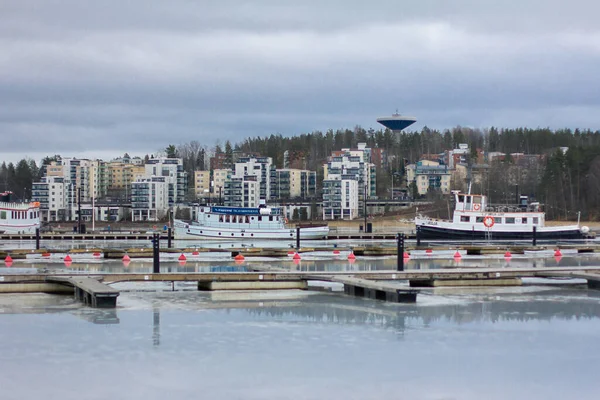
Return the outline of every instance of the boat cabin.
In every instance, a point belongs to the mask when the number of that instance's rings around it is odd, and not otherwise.
[[[487,196],[475,194],[465,194],[458,191],[453,191],[455,198],[455,210],[460,211],[485,211],[487,206]]]

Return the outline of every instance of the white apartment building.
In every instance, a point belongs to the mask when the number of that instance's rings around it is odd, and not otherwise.
[[[39,182],[33,183],[32,188],[32,199],[40,203],[40,220],[45,222],[62,221],[67,221],[72,220],[72,208],[76,201],[76,194],[74,190],[74,186],[62,176],[46,176]]]
[[[175,203],[184,201],[187,188],[187,172],[184,171],[183,166],[183,160],[180,158],[173,158],[161,157],[148,160],[145,166],[145,178],[150,177],[164,177],[166,182],[170,184],[168,199],[168,205],[172,207]]]
[[[344,149],[332,153],[327,164],[324,165],[323,197],[323,213],[324,219],[353,219],[363,214],[365,200],[376,195],[376,166],[371,161],[371,149],[366,147],[366,143],[360,143],[357,149]],[[355,181],[356,185],[349,182]],[[356,198],[344,197],[351,196]]]
[[[276,171],[271,157],[242,157],[235,164],[233,177],[242,178],[253,176],[255,177],[260,186],[260,199],[269,200],[272,196],[271,190],[275,188],[274,187],[271,182],[276,180]]]
[[[170,194],[173,190],[173,184],[169,182],[169,176],[153,176],[149,177],[139,178],[132,185],[131,208],[132,206],[132,221],[158,221],[166,217],[169,210]]]
[[[255,208],[259,206],[260,202],[260,185],[255,176],[249,176],[245,178],[241,177],[233,177],[225,182],[224,197],[224,205],[231,207],[250,207]]]
[[[323,220],[333,220],[337,219],[352,220],[359,217],[359,191],[358,180],[354,179],[336,179],[324,180],[323,187]]]

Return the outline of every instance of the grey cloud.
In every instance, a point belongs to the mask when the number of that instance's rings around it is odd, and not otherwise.
[[[597,111],[600,101],[594,82],[600,63],[600,30],[592,19],[600,7],[591,1],[512,1],[491,3],[482,1],[362,2],[278,2],[110,1],[96,2],[27,0],[0,5],[0,132],[14,152],[45,150],[49,153],[91,150],[120,153],[153,152],[169,143],[179,143],[195,139],[212,145],[217,138],[235,140],[272,133],[295,134],[314,130],[359,125],[378,128],[374,119],[397,108],[420,119],[416,127],[487,126],[540,126],[597,128],[600,122]]]

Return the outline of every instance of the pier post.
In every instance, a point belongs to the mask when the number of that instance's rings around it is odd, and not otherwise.
[[[422,227],[418,226],[416,228],[416,245],[419,246],[421,245],[421,228]]]
[[[153,244],[153,273],[160,273],[160,262],[159,258],[160,254],[160,234],[155,233],[152,240]]]
[[[398,233],[397,236],[397,271],[404,271],[404,234],[402,233]]]
[[[298,225],[296,228],[296,250],[298,251],[300,248],[300,228]]]
[[[533,231],[532,242],[533,246],[536,246],[537,240],[537,227],[535,226],[533,226]]]
[[[172,229],[170,226],[167,231],[168,238],[167,241],[168,248],[172,248]]]
[[[39,250],[40,248],[40,229],[38,228],[36,228],[35,234],[36,246],[36,250]]]

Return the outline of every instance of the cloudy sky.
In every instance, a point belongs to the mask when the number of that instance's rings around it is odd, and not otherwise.
[[[217,139],[241,140],[245,137],[278,133],[286,135],[359,125],[377,128],[376,118],[396,111],[418,117],[416,127],[488,126],[573,127],[600,129],[600,93],[597,73],[600,69],[600,2],[589,0],[514,0],[494,1],[472,0],[367,1],[347,0],[260,1],[144,0],[0,0],[0,159],[40,158],[44,154],[111,157],[124,152],[143,155],[169,145],[198,140],[213,147]]]

